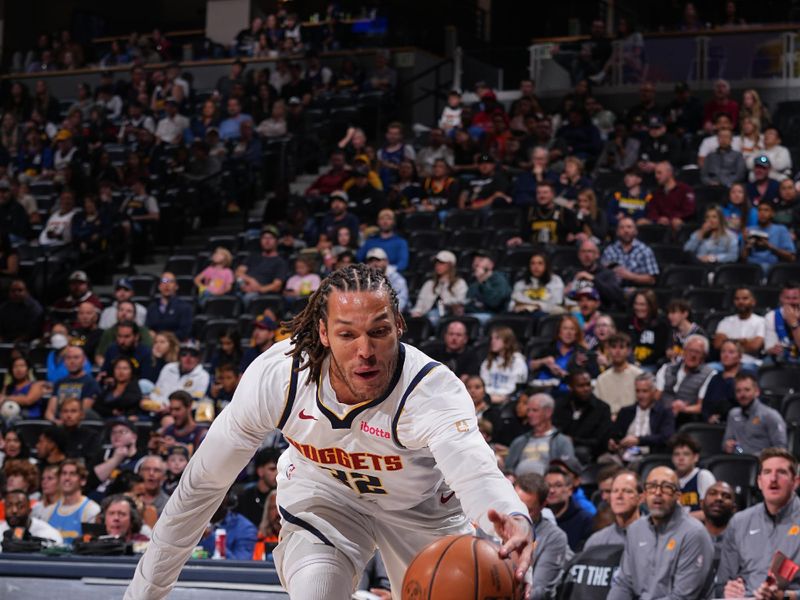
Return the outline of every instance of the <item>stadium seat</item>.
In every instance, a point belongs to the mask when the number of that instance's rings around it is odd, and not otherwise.
[[[575,248],[568,248],[558,247],[553,249],[550,259],[553,272],[558,273],[562,273],[567,270],[572,269],[580,269],[581,265]]]
[[[736,493],[737,505],[740,511],[750,505],[759,465],[757,457],[750,455],[717,455],[710,458],[706,461],[705,466],[717,479],[729,483]]]
[[[711,338],[713,338],[720,321],[730,314],[726,312],[721,310],[720,311],[714,312],[707,316],[703,324],[704,329],[707,334]]]
[[[422,230],[435,230],[438,226],[438,219],[436,211],[430,211],[428,212],[417,212],[408,214],[403,217],[401,223],[402,230],[408,235],[415,231]]]
[[[238,316],[240,308],[240,302],[238,297],[233,295],[210,296],[206,301],[202,311],[211,318],[234,318]]]
[[[487,231],[487,235],[491,234],[491,246],[496,249],[503,251],[506,249],[508,240],[520,235],[520,228],[503,228],[495,230],[492,232]]]
[[[522,216],[520,211],[516,209],[490,209],[486,215],[484,222],[484,226],[486,230],[492,230],[506,228],[515,228],[519,229],[522,220]]]
[[[800,393],[787,394],[782,400],[780,412],[786,422],[787,426],[800,426]]]
[[[650,246],[662,271],[670,265],[684,265],[687,261],[686,254],[681,247],[673,245],[653,243]]]
[[[218,247],[223,247],[233,253],[235,253],[238,249],[239,241],[237,236],[233,235],[222,235],[218,236],[213,236],[209,237],[207,246],[209,251],[213,252]]]
[[[441,249],[444,243],[445,236],[442,231],[432,230],[421,230],[412,232],[408,235],[408,244],[410,249],[415,251],[422,250],[433,250],[437,251]]]
[[[424,353],[431,357],[440,355],[446,350],[445,345],[443,341],[434,338],[430,338],[421,342],[418,347]]]
[[[689,303],[693,312],[698,313],[707,313],[722,310],[725,302],[726,294],[726,290],[715,288],[694,288],[685,291],[683,296]]]
[[[717,267],[714,271],[714,277],[713,282],[715,286],[755,286],[760,285],[763,278],[763,270],[759,265],[749,264],[725,264]]]
[[[164,271],[173,273],[175,275],[196,275],[196,256],[180,255],[176,255],[168,258]]]
[[[278,318],[282,317],[284,310],[284,302],[283,297],[279,294],[263,294],[265,295],[260,295],[250,300],[245,307],[248,313],[257,316],[263,313],[265,309],[270,309]]]
[[[407,343],[415,346],[425,340],[430,336],[432,328],[430,322],[426,317],[422,316],[423,317],[410,317],[406,318],[406,328],[403,334],[403,341]]]
[[[664,466],[672,468],[672,458],[670,454],[652,454],[644,456],[637,466],[638,473],[642,482],[646,480],[647,476],[651,470],[657,467]]]
[[[206,343],[216,343],[217,339],[226,331],[229,329],[238,327],[238,320],[231,318],[221,318],[219,319],[209,319],[203,326],[200,336],[201,340]]]
[[[767,284],[771,286],[779,286],[788,281],[800,281],[800,264],[792,263],[774,264],[770,269],[767,276]]]
[[[534,251],[534,248],[530,246],[521,246],[523,247],[508,248],[497,264],[504,269],[516,272],[527,270],[529,265],[531,255]]]
[[[666,240],[670,229],[665,226],[654,224],[648,225],[640,225],[637,227],[638,231],[638,239],[642,242],[649,245],[658,244],[663,244]]]
[[[701,447],[700,456],[704,458],[719,454],[721,450],[725,428],[723,425],[700,423],[687,423],[680,428],[679,432],[690,435]]]
[[[453,232],[450,237],[447,243],[447,247],[455,252],[472,251],[485,248],[490,237],[490,233],[484,229],[461,229]]]
[[[781,395],[792,394],[800,390],[800,367],[796,366],[779,365],[781,366],[763,367],[759,369],[759,386],[761,389],[771,393]]]
[[[481,227],[481,213],[477,211],[467,210],[453,210],[447,214],[444,224],[445,228],[451,231],[461,229],[475,229]]]
[[[133,288],[133,295],[150,298],[154,295],[156,288],[157,280],[155,276],[143,274],[144,275],[133,275],[128,278]]]
[[[514,333],[520,345],[524,347],[527,340],[533,336],[536,324],[536,322],[530,315],[524,314],[502,314],[493,317],[484,325],[484,336],[488,337],[493,327],[500,326],[505,326],[510,328]]]
[[[527,358],[531,359],[545,356],[545,354],[552,344],[552,339],[548,339],[540,337],[533,337],[528,340],[525,346],[524,353]]]
[[[563,315],[557,315],[549,315],[539,320],[536,333],[536,337],[546,339],[551,341],[554,340],[558,330],[558,327],[561,322]]]
[[[707,269],[701,266],[685,265],[675,265],[667,267],[663,270],[659,278],[659,286],[667,288],[685,287],[687,286],[702,287],[707,285]]]

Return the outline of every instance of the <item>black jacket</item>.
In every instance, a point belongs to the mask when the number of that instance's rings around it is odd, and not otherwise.
[[[675,433],[675,423],[673,413],[656,400],[649,414],[651,435],[640,438],[640,446],[648,446],[651,453],[657,453],[666,449],[667,440]],[[635,418],[637,404],[621,408],[612,428],[612,438],[619,440],[626,436],[628,429]]]
[[[610,413],[610,408],[606,403],[592,395],[588,403],[576,420],[574,416],[574,409],[570,396],[560,399],[556,404],[553,415],[553,425],[559,429],[562,433],[570,437],[575,447],[581,446],[586,447],[594,459],[606,451],[612,423]]]

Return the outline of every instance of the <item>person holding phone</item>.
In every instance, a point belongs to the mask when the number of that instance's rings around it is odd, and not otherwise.
[[[742,257],[747,263],[760,265],[765,272],[773,265],[782,262],[794,262],[796,255],[796,247],[789,231],[785,226],[773,222],[775,211],[774,207],[771,203],[762,201],[758,206],[757,217],[757,226],[745,229],[745,242],[742,249]]]

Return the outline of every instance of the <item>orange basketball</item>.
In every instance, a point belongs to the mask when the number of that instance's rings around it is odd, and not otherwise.
[[[518,586],[514,576],[514,567],[510,559],[502,560],[498,554],[498,547],[489,541],[469,535],[451,535],[435,541],[420,552],[408,567],[402,584],[402,600],[518,600],[523,586]]]

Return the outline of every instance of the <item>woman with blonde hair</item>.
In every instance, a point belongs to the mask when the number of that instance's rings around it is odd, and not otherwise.
[[[456,268],[456,256],[450,251],[442,250],[434,258],[434,267],[433,272],[423,285],[418,294],[416,303],[411,312],[412,317],[426,316],[435,328],[442,317],[452,312],[455,307],[465,305],[468,287],[464,279],[458,275]]]
[[[566,391],[565,379],[570,369],[574,366],[586,366],[588,358],[584,335],[576,316],[569,314],[562,316],[556,329],[552,344],[543,351],[540,356],[531,359],[529,364],[534,380],[544,381],[559,380],[557,386],[558,391]]]
[[[569,156],[564,159],[564,169],[558,181],[559,196],[567,200],[577,200],[579,190],[587,188],[591,186],[591,182],[584,174],[584,165],[582,160],[575,156]]]
[[[173,332],[167,331],[156,332],[153,338],[153,345],[151,353],[152,357],[152,361],[148,369],[143,366],[141,374],[143,378],[152,382],[156,381],[161,370],[165,364],[177,361],[179,352],[179,341]]]
[[[519,351],[519,346],[515,335],[511,328],[504,326],[498,326],[491,329],[489,350],[486,358],[482,363],[480,369],[480,375],[485,383],[486,392],[489,396],[493,404],[501,404],[509,400],[516,390],[518,385],[522,385],[526,383],[528,376],[528,368],[524,357]]]
[[[742,102],[739,114],[740,125],[742,117],[750,117],[754,119],[762,131],[770,122],[771,118],[769,110],[763,103],[758,92],[754,89],[748,89],[743,92]]]
[[[200,292],[199,301],[201,305],[205,304],[209,297],[223,295],[229,293],[232,289],[235,277],[231,267],[233,260],[232,254],[226,247],[216,247],[210,258],[210,264],[194,278],[194,282]]]
[[[727,228],[724,214],[720,206],[714,205],[706,210],[703,225],[691,235],[684,245],[684,251],[693,254],[698,261],[704,263],[730,263],[738,261],[739,248],[738,237],[734,232]]]
[[[733,149],[741,152],[745,160],[748,170],[752,170],[753,166],[753,162],[756,157],[763,153],[765,147],[760,124],[758,120],[751,116],[745,116],[740,118],[740,127],[741,131],[740,135],[734,136],[732,144]]]
[[[584,188],[578,193],[577,200],[576,214],[580,231],[575,235],[575,239],[579,244],[591,239],[600,245],[605,240],[608,232],[608,221],[605,211],[599,210],[596,194],[591,188]]]

